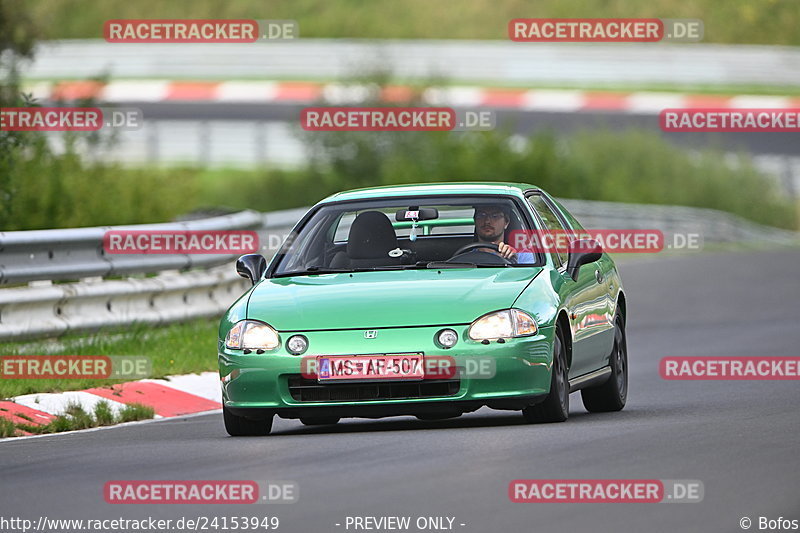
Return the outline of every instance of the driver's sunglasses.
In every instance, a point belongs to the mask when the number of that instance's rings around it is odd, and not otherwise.
[[[501,212],[492,213],[491,215],[485,212],[476,212],[474,216],[475,221],[476,220],[489,218],[493,221],[498,221],[503,218],[504,218],[504,214]]]

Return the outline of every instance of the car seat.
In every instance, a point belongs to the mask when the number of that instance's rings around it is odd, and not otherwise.
[[[386,215],[378,211],[365,211],[356,216],[350,228],[346,250],[337,252],[330,263],[330,268],[366,268],[402,264],[402,257],[389,257],[388,252],[398,248],[398,242],[396,234],[391,222]]]

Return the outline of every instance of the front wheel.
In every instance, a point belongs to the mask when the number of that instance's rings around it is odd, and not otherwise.
[[[263,420],[253,420],[233,414],[223,405],[223,417],[225,428],[230,436],[263,436],[267,435],[271,432],[273,417]]]
[[[551,378],[550,391],[543,402],[525,408],[522,412],[526,421],[530,423],[538,423],[561,422],[567,420],[569,413],[569,392],[568,369],[565,345],[561,328],[556,328],[553,346],[553,360],[551,370]]]
[[[590,412],[612,412],[622,410],[626,404],[628,383],[628,364],[625,326],[621,316],[617,314],[615,321],[615,335],[613,348],[610,356],[609,363],[612,373],[607,382],[600,386],[581,390],[583,405]]]

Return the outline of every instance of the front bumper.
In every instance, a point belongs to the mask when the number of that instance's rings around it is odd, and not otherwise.
[[[410,414],[456,413],[473,411],[483,406],[501,409],[519,409],[542,400],[549,392],[552,357],[552,328],[543,328],[534,336],[508,340],[504,343],[492,342],[488,346],[466,338],[467,325],[379,329],[376,339],[364,339],[364,329],[349,330],[281,333],[281,346],[273,352],[244,354],[241,350],[229,350],[220,343],[219,364],[224,406],[236,415],[257,418],[267,417],[276,414],[285,418],[296,418],[308,416],[375,417]],[[462,369],[477,367],[468,360],[491,359],[493,370],[492,377],[466,372],[448,379],[423,380],[415,382],[377,381],[356,385],[351,383],[319,384],[301,377],[301,359],[319,355],[394,354],[399,353],[423,353],[425,357],[452,357],[458,367]],[[285,348],[286,339],[294,333],[302,333],[309,339],[309,350],[300,356],[288,353]],[[451,349],[440,349],[433,339],[443,327],[449,327],[459,334],[460,341]],[[304,385],[311,394],[297,393]]]

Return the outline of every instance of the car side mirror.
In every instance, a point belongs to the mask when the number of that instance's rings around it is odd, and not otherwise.
[[[242,277],[250,279],[250,280],[254,286],[265,272],[267,267],[267,261],[261,254],[247,254],[239,257],[236,263],[236,272]]]
[[[602,246],[595,239],[580,239],[574,241],[570,244],[569,255],[567,266],[567,272],[574,281],[577,281],[580,266],[597,261],[601,259],[603,252]]]

